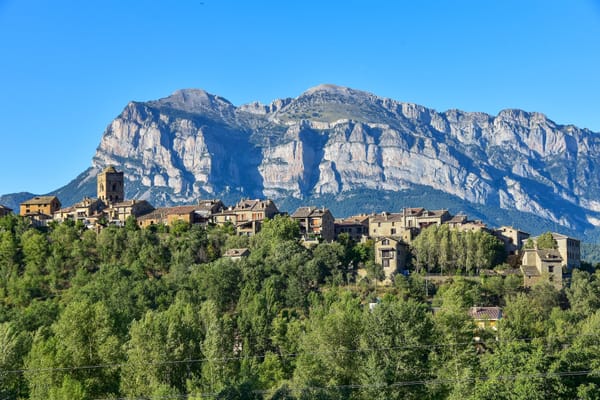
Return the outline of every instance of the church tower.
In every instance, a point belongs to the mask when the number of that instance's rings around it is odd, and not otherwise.
[[[108,205],[115,203],[124,201],[124,176],[123,172],[118,172],[113,166],[109,166],[97,175],[97,196],[99,200],[101,200]]]

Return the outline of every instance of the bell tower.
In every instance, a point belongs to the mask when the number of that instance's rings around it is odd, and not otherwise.
[[[109,166],[97,175],[97,198],[108,205],[115,203],[124,201],[124,176],[123,172],[118,172],[113,166]]]

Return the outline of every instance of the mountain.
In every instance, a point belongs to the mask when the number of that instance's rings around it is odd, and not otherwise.
[[[419,105],[401,102],[361,91],[333,85],[321,85],[310,89],[296,98],[277,100],[268,105],[253,103],[237,107],[224,98],[196,89],[180,90],[165,98],[147,102],[130,102],[105,131],[90,168],[65,187],[55,191],[65,205],[95,194],[95,175],[110,164],[126,172],[126,197],[147,199],[157,205],[192,202],[199,198],[214,197],[235,201],[241,197],[269,197],[284,205],[317,204],[348,212],[369,211],[367,205],[394,211],[406,206],[415,206],[424,193],[428,194],[421,202],[449,208],[454,212],[468,211],[494,225],[529,223],[531,231],[549,228],[593,236],[600,224],[600,135],[571,125],[559,125],[539,113],[508,109],[494,116],[483,113],[454,110],[439,112]]]

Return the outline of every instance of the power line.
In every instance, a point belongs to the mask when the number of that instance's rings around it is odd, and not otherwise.
[[[514,381],[518,379],[529,379],[587,375],[599,372],[592,370],[541,372],[540,373],[487,376],[483,376],[468,378],[440,379],[427,379],[407,381],[400,381],[387,384],[352,384],[321,386],[287,387],[285,388],[292,392],[298,392],[310,390],[340,390],[347,389],[351,390],[362,389],[390,389],[404,387],[427,385],[439,385],[455,383],[465,383],[483,381]],[[174,399],[194,397],[216,397],[220,393],[212,393],[202,392],[200,393],[189,393],[176,395],[156,396],[108,398],[97,398],[93,400],[146,400],[149,398],[153,400]],[[250,393],[261,394],[272,393],[280,389],[268,389],[264,390],[254,390]]]
[[[262,354],[260,355],[246,355],[230,357],[212,358],[193,358],[178,360],[168,360],[152,362],[147,362],[139,364],[132,362],[112,363],[89,365],[65,367],[29,368],[0,371],[6,374],[31,373],[54,372],[60,372],[80,370],[88,370],[108,368],[119,368],[131,365],[157,366],[164,365],[169,365],[186,364],[208,362],[222,362],[235,361],[247,359],[264,359],[269,354]],[[293,358],[305,355],[326,355],[348,353],[360,353],[389,351],[422,348],[427,349],[447,347],[470,346],[482,344],[484,345],[488,342],[480,341],[469,341],[467,342],[461,342],[441,344],[417,344],[401,346],[353,349],[290,353],[283,354],[277,353],[271,353],[282,358]],[[589,334],[583,334],[559,336],[553,336],[513,339],[498,339],[489,343],[492,344],[506,342],[532,342],[539,339],[562,339],[592,336],[599,337],[600,333],[591,333]]]

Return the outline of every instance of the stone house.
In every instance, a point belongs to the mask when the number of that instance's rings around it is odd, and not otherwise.
[[[581,258],[580,241],[576,239],[557,233],[552,232],[552,236],[555,241],[559,252],[563,260],[563,265],[569,270],[573,268],[579,268],[581,265]]]
[[[142,227],[146,227],[158,224],[169,225],[176,221],[183,221],[192,224],[196,224],[207,225],[212,222],[212,218],[214,213],[222,212],[224,205],[220,200],[207,200],[201,202],[197,205],[166,207],[158,208],[147,214],[143,215],[138,218],[138,224]]]
[[[298,222],[300,229],[300,233],[303,238],[308,240],[313,239],[320,239],[327,242],[334,241],[335,231],[334,217],[327,208],[305,207],[300,207],[289,217]]]
[[[560,290],[563,284],[563,269],[564,261],[557,249],[524,249],[521,268],[524,278],[524,287],[529,288],[541,281],[545,281],[550,283]]]
[[[334,235],[336,239],[343,233],[348,234],[348,235],[352,241],[359,242],[363,241],[369,234],[369,216],[365,214],[334,220]]]
[[[448,228],[456,230],[463,232],[467,232],[469,231],[474,232],[487,231],[487,225],[481,221],[475,220],[475,221],[467,219],[469,218],[465,215],[457,215],[453,217],[444,223],[450,227]]]
[[[145,200],[127,200],[111,204],[103,211],[109,223],[115,224],[120,226],[124,224],[128,217],[133,216],[137,218],[153,211],[154,207],[150,203]]]
[[[369,236],[373,238],[387,236],[401,236],[408,244],[418,235],[419,230],[432,225],[440,225],[452,219],[452,217],[447,210],[438,210],[430,211],[423,208],[404,208],[401,213],[392,213],[384,212],[372,215],[369,220]]]
[[[69,207],[62,208],[54,213],[53,216],[55,221],[62,222],[66,220],[80,221],[87,225],[93,224],[94,216],[98,215],[105,207],[104,203],[98,199],[94,199],[85,197],[81,202]]]
[[[279,212],[273,201],[269,199],[265,200],[253,200],[243,199],[234,206],[213,215],[214,224],[221,225],[230,223],[235,227],[237,234],[250,236],[259,232],[262,224],[265,219],[273,219]]]
[[[416,216],[416,223],[418,228],[422,229],[432,225],[440,225],[444,223],[452,218],[451,214],[446,210],[432,210],[434,211],[427,210],[423,210],[420,214]]]
[[[401,238],[406,243],[411,243],[414,238],[418,235],[419,230],[415,227],[405,227],[406,220],[403,214],[399,213],[392,213],[382,212],[384,213],[370,216],[368,224],[369,224],[369,237],[374,238],[387,237],[389,236]]]
[[[382,265],[385,276],[385,282],[391,282],[391,278],[397,273],[405,269],[406,265],[406,260],[408,252],[408,245],[398,238],[388,237],[377,237],[374,243],[375,257],[375,263]]]
[[[20,203],[20,215],[25,216],[29,216],[42,214],[50,217],[54,216],[52,215],[61,208],[61,204],[59,200],[56,196],[37,196],[24,202]]]
[[[525,242],[530,236],[529,233],[520,230],[512,227],[507,226],[503,226],[499,228],[492,231],[492,234],[500,240],[502,241],[505,250],[507,255],[515,255],[518,251],[522,249]]]

